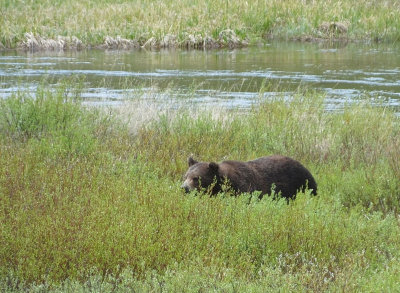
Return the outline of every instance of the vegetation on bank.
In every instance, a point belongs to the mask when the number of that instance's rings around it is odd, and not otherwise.
[[[102,291],[177,291],[194,292],[205,291],[244,292],[330,290],[352,292],[394,291],[400,286],[400,130],[399,119],[387,108],[373,106],[368,102],[346,107],[342,112],[329,113],[324,110],[324,99],[320,93],[301,91],[290,101],[279,98],[261,101],[249,112],[181,109],[164,111],[142,120],[136,117],[151,112],[140,103],[127,103],[121,111],[83,107],[78,90],[72,90],[70,85],[61,85],[57,90],[41,87],[33,98],[22,92],[0,101],[0,287],[4,291]],[[297,200],[287,205],[285,201],[274,201],[267,197],[259,201],[249,195],[234,197],[224,194],[211,198],[197,194],[185,195],[180,188],[181,177],[187,167],[186,159],[191,153],[200,160],[249,159],[275,153],[295,157],[311,170],[318,183],[319,195],[299,194]]]
[[[339,1],[266,1],[230,1],[226,0],[200,1],[194,0],[172,1],[142,1],[78,0],[60,1],[55,0],[41,1],[3,0],[0,4],[0,48],[52,49],[83,48],[98,46],[109,48],[160,47],[202,48],[207,47],[236,47],[261,42],[270,38],[311,40],[320,39],[331,39],[388,41],[392,42],[400,40],[400,1],[372,1],[368,0],[358,1],[349,0]]]

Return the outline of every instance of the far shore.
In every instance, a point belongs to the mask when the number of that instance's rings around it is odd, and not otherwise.
[[[369,1],[365,0],[356,2],[349,0],[339,1],[247,1],[243,0],[233,1],[218,0],[212,1],[195,1],[191,0],[173,1],[169,0],[163,1],[124,0],[118,1],[104,0],[78,1],[60,1],[29,1],[6,1],[0,5],[0,50],[19,49],[35,51],[46,50],[78,50],[96,48],[126,50],[141,48],[152,49],[168,48],[195,49],[236,48],[259,45],[273,40],[317,42],[386,42],[395,43],[400,40],[400,7],[397,1]]]

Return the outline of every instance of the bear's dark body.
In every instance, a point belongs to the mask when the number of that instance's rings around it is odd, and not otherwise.
[[[189,168],[185,175],[185,181],[182,186],[187,192],[192,190],[213,187],[210,191],[213,194],[220,192],[222,186],[227,179],[231,188],[238,193],[260,191],[260,199],[263,195],[271,193],[271,188],[275,185],[275,194],[280,193],[282,197],[289,199],[294,199],[298,191],[304,191],[306,186],[312,190],[312,194],[316,195],[317,191],[317,185],[311,173],[299,162],[291,158],[278,155],[272,155],[245,162],[237,161],[224,161],[218,164],[213,162],[209,163],[205,162],[198,162],[189,157]]]

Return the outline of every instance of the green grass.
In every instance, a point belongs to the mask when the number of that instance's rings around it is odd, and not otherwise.
[[[60,1],[55,0],[39,1],[2,0],[0,6],[0,43],[7,48],[14,48],[20,45],[30,47],[27,43],[33,36],[27,37],[25,33],[31,33],[46,40],[58,40],[58,36],[64,37],[64,43],[50,46],[60,47],[87,47],[106,44],[111,47],[119,47],[144,45],[148,40],[150,46],[168,46],[191,47],[214,46],[241,46],[244,42],[257,43],[269,38],[290,39],[345,39],[398,41],[400,36],[400,1],[355,1],[351,0],[337,1],[230,1],[226,0],[206,1],[189,0],[177,1],[141,1],[78,0]],[[340,32],[330,23],[341,23],[347,28],[347,32]],[[235,37],[223,33],[226,29],[234,30]],[[39,41],[38,49],[47,47],[46,41]],[[106,41],[107,36],[113,38],[112,45]],[[71,40],[73,36],[79,39],[82,43]],[[129,44],[123,40],[136,41]],[[322,28],[324,24],[328,24],[327,29]],[[117,35],[123,39],[117,40]]]
[[[373,107],[369,101],[346,107],[343,112],[333,113],[325,112],[323,94],[300,89],[290,102],[280,98],[261,101],[248,112],[179,109],[157,113],[140,123],[126,123],[126,117],[113,111],[85,107],[80,103],[79,92],[64,84],[54,91],[42,86],[32,98],[23,92],[0,101],[0,260],[0,288],[5,291],[30,290],[34,292],[116,291],[158,291],[176,292],[223,291],[227,292],[304,291],[389,292],[399,288],[400,280],[400,180],[400,134],[399,119],[386,107]],[[181,178],[186,169],[186,158],[193,153],[200,160],[248,159],[280,152],[298,159],[311,170],[318,183],[318,197],[302,194],[291,204],[266,198],[258,201],[245,194],[236,198],[225,194],[215,197],[185,195],[180,188]],[[129,110],[129,102],[123,111],[139,115],[142,109],[135,102]]]

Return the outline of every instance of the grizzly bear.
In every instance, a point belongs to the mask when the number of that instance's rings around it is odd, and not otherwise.
[[[317,195],[317,185],[311,173],[299,162],[289,157],[278,155],[272,155],[245,162],[237,161],[224,161],[220,163],[210,162],[197,162],[191,156],[188,160],[189,168],[184,177],[184,182],[182,186],[187,193],[193,190],[207,190],[213,195],[222,191],[223,186],[227,185],[236,193],[252,192],[257,191],[261,192],[259,198],[266,194],[270,195],[273,188],[277,196],[278,194],[287,199],[294,199],[298,191],[304,192],[305,188],[310,189],[313,195]]]

